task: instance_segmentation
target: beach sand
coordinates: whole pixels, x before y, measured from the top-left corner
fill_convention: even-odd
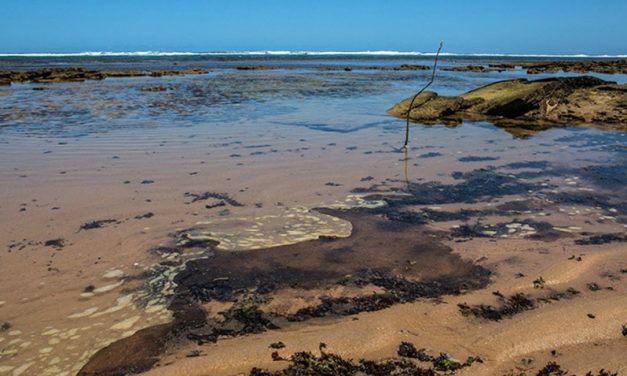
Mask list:
[[[293,125],[301,117],[332,119],[336,125],[380,121],[402,131],[405,122],[386,116],[383,111],[344,114],[331,106],[332,116],[316,112],[326,107],[323,100],[301,113],[246,119],[206,127],[196,124],[167,128],[145,126],[72,136],[67,134],[25,136],[10,132],[2,133],[0,153],[0,245],[0,320],[6,323],[0,332],[0,375],[36,375],[107,374],[123,360],[131,363],[145,355],[132,352],[143,346],[149,358],[140,368],[148,375],[247,375],[253,367],[278,370],[288,363],[271,359],[273,350],[286,358],[297,351],[319,352],[319,343],[325,342],[327,351],[355,361],[395,358],[401,341],[410,342],[435,356],[447,352],[460,361],[475,355],[483,360],[457,372],[461,375],[533,375],[552,360],[575,375],[602,369],[627,374],[627,342],[621,328],[627,324],[627,248],[625,240],[624,132],[556,128],[527,139],[515,139],[502,130],[484,123],[466,123],[456,128],[414,126],[407,158],[398,148],[403,134],[379,126],[348,133],[328,132]],[[207,335],[199,340],[199,328],[186,327],[183,333],[196,335],[195,339],[171,332],[177,313],[187,312],[171,302],[182,302],[207,314],[208,322],[219,327],[234,307],[252,300],[256,309],[271,316],[280,328],[267,324],[247,331],[229,321],[231,335],[219,335],[214,344]],[[497,306],[516,293],[525,293],[535,307],[494,321],[461,313],[460,304],[471,308],[481,304]],[[185,261],[201,275],[210,276],[214,291],[201,283],[196,291],[184,283]],[[302,313],[320,306],[324,299],[349,299],[342,307],[318,315]],[[172,339],[154,350],[136,332],[145,329]],[[123,343],[131,343],[124,359],[106,358],[107,348],[119,355]],[[377,293],[389,300],[364,307],[354,302],[369,303]],[[268,346],[281,340],[287,347],[276,350]],[[363,266],[382,275],[363,274]],[[408,294],[400,285],[418,289]],[[285,272],[269,280],[273,270]],[[287,320],[300,312],[302,320]],[[288,258],[291,251],[306,255]],[[249,257],[239,265],[237,257]]]

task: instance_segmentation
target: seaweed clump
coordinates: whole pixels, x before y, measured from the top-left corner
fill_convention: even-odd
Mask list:
[[[555,362],[548,362],[543,368],[538,371],[537,376],[567,376],[572,375],[567,371],[563,370],[560,365]],[[595,373],[591,371],[587,372],[585,376],[618,376],[618,373],[615,373],[602,369]]]
[[[324,352],[325,344],[320,344],[320,357],[310,352],[299,352],[292,354],[288,360],[277,355],[273,356],[273,361],[286,360],[290,363],[287,368],[277,371],[271,371],[255,368],[250,371],[249,376],[350,376],[355,375],[384,376],[401,375],[424,376],[435,376],[443,372],[451,374],[476,362],[483,362],[477,357],[469,357],[466,362],[461,363],[453,359],[450,355],[442,353],[438,357],[428,356],[424,350],[417,351],[412,343],[404,342],[399,346],[399,354],[405,358],[417,359],[426,362],[432,362],[432,367],[424,368],[410,360],[396,358],[379,361],[375,361],[362,359],[357,362],[345,359],[335,354]]]
[[[86,224],[81,225],[80,230],[88,230],[101,228],[107,224],[118,223],[118,221],[114,219],[106,219],[102,220],[97,220],[85,223]]]
[[[496,307],[491,305],[481,304],[472,306],[464,303],[458,304],[459,310],[463,316],[470,316],[470,315],[492,321],[499,321],[505,318],[509,318],[519,313],[536,308],[536,304],[533,300],[522,293],[518,293],[509,297],[505,297],[499,294],[500,307]]]
[[[397,353],[399,356],[409,358],[416,359],[422,362],[431,362],[434,370],[446,372],[454,371],[471,366],[474,362],[483,363],[483,360],[479,357],[468,357],[465,363],[463,363],[454,359],[449,353],[441,353],[436,357],[429,355],[424,348],[417,350],[413,344],[408,342],[402,342]]]
[[[456,283],[445,284],[438,280],[421,282],[412,281],[394,276],[389,273],[385,273],[369,270],[363,270],[337,283],[347,286],[359,286],[372,285],[382,288],[385,292],[358,297],[340,297],[336,298],[322,297],[319,305],[303,308],[286,318],[290,321],[303,321],[313,318],[332,316],[345,316],[352,315],[362,312],[371,312],[387,308],[395,304],[412,302],[422,298],[436,298],[443,294],[460,294],[464,287],[468,288],[472,286]],[[489,275],[488,273],[478,270],[479,274]]]
[[[189,192],[187,192],[183,195],[186,197],[192,198],[191,204],[192,203],[200,201],[205,201],[211,199],[220,200],[225,203],[232,206],[237,207],[241,207],[245,205],[232,198],[226,193],[206,192],[198,194]]]
[[[256,368],[252,369],[249,376],[274,376],[287,375],[312,376],[316,375],[325,376],[346,376],[356,374],[360,367],[348,360],[346,360],[337,355],[323,352],[318,357],[310,352],[297,352],[289,358],[290,364],[287,368],[276,372],[272,372]],[[273,357],[273,360],[278,360],[277,357]]]
[[[614,242],[627,242],[627,235],[623,234],[617,234],[611,233],[609,234],[594,235],[587,238],[575,240],[575,244],[580,245],[597,245],[606,244]]]
[[[537,376],[565,376],[569,373],[566,371],[562,370],[560,365],[555,362],[548,362],[537,374]]]
[[[63,248],[65,244],[65,240],[61,238],[56,238],[58,239],[53,239],[45,241],[44,246],[51,247],[58,249]]]
[[[187,339],[195,341],[200,345],[207,343],[215,343],[220,336],[239,336],[249,334],[261,333],[269,329],[273,330],[279,328],[273,321],[273,317],[259,310],[258,305],[259,302],[249,299],[236,304],[223,315],[225,319],[220,321],[207,319],[204,325],[198,327],[191,330],[187,334]],[[270,346],[273,348],[282,348],[273,346],[285,345],[280,342]]]
[[[580,294],[580,291],[570,287],[562,291],[551,290],[542,296],[536,298],[532,298],[522,293],[517,293],[508,297],[497,291],[492,293],[497,297],[500,304],[498,307],[486,304],[470,305],[464,303],[458,304],[459,311],[464,316],[472,316],[492,321],[499,321],[505,318],[510,318],[515,315],[523,312],[537,308],[540,303],[549,303],[566,299],[570,299]],[[538,281],[542,282],[541,286],[544,286],[544,281],[541,276],[538,280],[534,281],[534,287],[538,285]]]

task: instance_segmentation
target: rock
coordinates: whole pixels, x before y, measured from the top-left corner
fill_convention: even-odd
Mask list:
[[[516,65],[512,63],[492,63],[487,65],[490,67],[499,71],[508,70],[512,70],[516,68]]]
[[[406,70],[428,70],[432,69],[430,66],[426,65],[405,64],[403,64],[398,67],[392,68],[395,70],[399,70],[403,71]]]
[[[422,93],[416,98],[409,115],[412,120],[428,124],[440,123],[450,125],[458,124],[465,120],[488,121],[505,128],[514,130],[520,128],[528,132],[543,130],[558,125],[583,125],[614,129],[627,130],[627,85],[622,85],[588,76],[551,78],[532,81],[525,79],[519,79],[496,82],[465,93],[459,96],[440,96],[436,93],[427,91]],[[388,110],[391,115],[406,118],[411,97],[398,103]]]
[[[262,65],[258,65],[256,66],[237,66],[236,69],[239,70],[269,70],[276,69],[278,68],[270,66]]]
[[[476,72],[480,73],[495,72],[502,72],[508,70],[512,70],[516,67],[514,64],[506,63],[492,63],[487,66],[483,65],[474,65],[456,66],[446,67],[442,68],[443,71],[464,72]]]
[[[0,97],[9,96],[10,94],[6,92],[0,92]]]
[[[530,62],[520,64],[529,74],[565,72],[571,72],[584,73],[591,72],[611,74],[627,74],[627,59],[621,59],[619,60],[589,60],[567,61],[552,61]]]
[[[452,115],[461,109],[461,105],[465,102],[462,97],[452,97],[438,96],[437,93],[426,91],[419,95],[414,102],[410,115],[410,119],[414,120],[436,122],[440,121],[446,124],[448,116]],[[412,98],[407,98],[388,109],[388,113],[401,117],[406,117],[408,108]],[[458,120],[454,120],[453,123],[459,122]]]
[[[147,87],[142,87],[140,90],[143,92],[163,92],[168,90],[165,86],[159,85],[161,86]]]
[[[482,72],[496,71],[497,69],[486,68],[485,66],[479,65],[468,65],[464,66],[456,66],[443,68],[441,69],[445,71],[466,72],[479,72],[484,73]]]
[[[350,66],[344,66],[346,67],[338,66],[323,66],[318,68],[321,71],[346,71],[348,72],[353,70],[354,69]]]
[[[0,86],[9,86],[11,83],[11,76],[10,72],[4,71],[0,71]]]
[[[88,80],[102,80],[108,77],[129,77],[150,76],[157,77],[169,75],[203,74],[208,72],[200,68],[192,68],[178,71],[172,70],[146,71],[129,70],[125,71],[121,70],[117,71],[101,70],[90,70],[80,67],[71,67],[55,68],[57,67],[28,71],[0,71],[0,85],[8,85],[12,82],[54,83],[63,82],[80,82]]]

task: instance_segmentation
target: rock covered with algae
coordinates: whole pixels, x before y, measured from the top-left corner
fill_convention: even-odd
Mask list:
[[[531,131],[538,131],[561,125],[583,125],[611,129],[627,130],[627,85],[619,84],[588,76],[560,77],[537,80],[517,79],[496,82],[465,93],[458,96],[441,96],[434,92],[427,91],[417,97],[411,109],[409,107],[412,97],[407,98],[387,110],[392,115],[405,118],[409,110],[410,119],[421,123],[455,125],[464,120],[490,121],[496,125],[507,128],[521,128]]]

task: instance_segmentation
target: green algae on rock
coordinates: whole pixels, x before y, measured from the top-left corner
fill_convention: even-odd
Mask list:
[[[627,74],[627,59],[607,60],[603,59],[601,60],[565,61],[541,61],[521,63],[520,66],[524,69],[526,69],[528,74],[551,73],[562,72],[572,72],[583,73],[592,72],[608,74]]]
[[[588,76],[551,78],[531,81],[524,79],[517,79],[496,82],[465,93],[458,96],[440,96],[434,92],[425,92],[419,95],[409,113],[410,119],[424,124],[437,124],[456,125],[465,120],[490,121],[496,125],[508,129],[523,129],[522,134],[542,130],[561,125],[582,125],[610,129],[627,130],[627,85],[603,80]],[[406,118],[412,96],[391,107],[388,111],[391,115]]]

